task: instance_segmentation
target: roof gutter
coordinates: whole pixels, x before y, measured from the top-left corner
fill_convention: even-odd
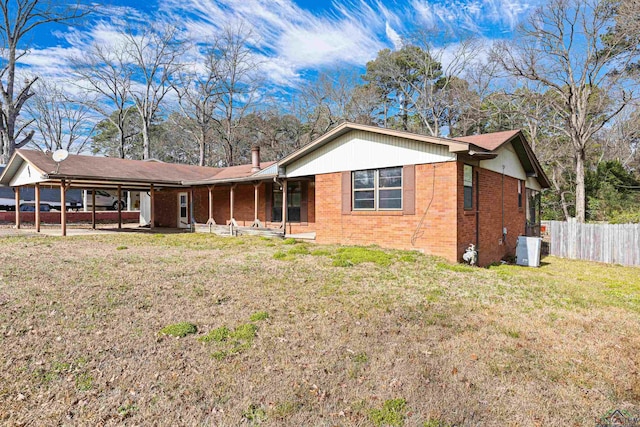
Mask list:
[[[202,180],[194,181],[182,181],[182,185],[187,186],[209,185],[231,183],[253,182],[256,181],[268,181],[278,177],[278,174],[265,174],[263,175],[254,175],[246,177],[239,178],[219,179]]]
[[[102,177],[98,180],[92,176],[73,175],[51,174],[45,174],[41,174],[43,179],[51,180],[55,180],[86,181],[99,183],[105,181],[109,181],[126,184],[131,183],[154,184],[169,186],[183,187],[182,181],[169,181],[155,180],[141,179],[131,180],[115,177]]]

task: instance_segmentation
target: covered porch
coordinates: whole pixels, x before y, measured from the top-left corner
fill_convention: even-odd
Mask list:
[[[315,195],[313,179],[298,180],[276,179],[275,175],[269,175],[260,179],[241,180],[241,179],[210,182],[184,183],[192,185],[189,199],[192,206],[192,220],[195,232],[206,232],[227,235],[240,235],[244,234],[286,237],[291,236],[308,239],[315,239]],[[168,197],[171,199],[157,202],[166,204],[176,197]],[[172,223],[172,218],[166,218],[165,222]]]
[[[212,168],[169,164],[153,161],[142,161],[74,155],[69,155],[64,161],[56,162],[50,153],[31,150],[17,150],[0,176],[0,185],[11,187],[14,191],[15,199],[15,229],[20,230],[23,226],[23,219],[32,215],[36,233],[42,232],[42,217],[46,216],[50,222],[53,213],[59,225],[59,234],[66,237],[68,228],[69,205],[66,193],[71,189],[89,190],[90,212],[83,212],[84,216],[90,215],[88,222],[91,230],[98,230],[98,219],[102,214],[96,212],[96,193],[102,190],[112,190],[116,195],[116,200],[122,201],[124,191],[140,192],[141,209],[138,215],[137,225],[153,230],[157,226],[156,213],[156,196],[162,192],[185,188],[181,181],[185,178],[202,178],[212,176],[216,170]],[[43,203],[40,192],[44,188],[56,188],[59,192],[58,212],[43,212]],[[130,219],[130,213],[124,212],[123,203],[116,203],[114,220],[112,224],[116,230],[123,230],[124,219]],[[29,187],[34,188],[33,212],[22,212],[20,207],[23,202],[21,195],[22,190]],[[172,228],[182,228],[175,224]]]

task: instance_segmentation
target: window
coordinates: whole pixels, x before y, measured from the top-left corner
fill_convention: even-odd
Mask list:
[[[402,210],[402,167],[394,167],[382,169],[357,171],[353,171],[353,210]]]
[[[522,188],[522,181],[520,180],[518,180],[518,208],[522,208],[523,207]]]
[[[464,191],[464,209],[473,209],[473,170],[472,166],[468,165],[464,165],[464,175],[463,179]]]
[[[297,181],[298,182],[288,182],[287,187],[287,222],[301,222],[301,201],[302,197],[301,188],[301,182]],[[273,190],[272,219],[273,223],[282,221],[282,198],[283,196],[282,189],[275,185]]]

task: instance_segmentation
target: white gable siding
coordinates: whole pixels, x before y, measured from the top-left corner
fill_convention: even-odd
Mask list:
[[[498,151],[498,155],[496,158],[488,160],[484,160],[480,162],[480,167],[502,174],[504,164],[504,174],[508,176],[522,180],[526,180],[526,173],[511,143],[509,142],[501,147]]]
[[[510,142],[502,146],[498,151],[498,155],[496,158],[488,160],[484,160],[480,162],[480,167],[502,174],[504,164],[504,173],[505,175],[525,181],[525,187],[530,189],[541,190],[541,187],[536,178],[532,177],[527,177],[526,173],[515,151],[511,142]]]
[[[525,187],[531,189],[536,190],[541,192],[542,188],[538,181],[535,177],[528,177],[526,181]]]
[[[14,176],[10,182],[9,186],[19,186],[24,185],[33,184],[45,181],[42,177],[39,171],[38,171],[26,162],[24,162],[18,171]]]
[[[314,151],[286,166],[286,174],[288,178],[346,171],[369,169],[416,164],[421,164],[443,162],[455,160],[455,154],[449,152],[448,146],[444,146],[362,131],[354,130],[339,137]]]

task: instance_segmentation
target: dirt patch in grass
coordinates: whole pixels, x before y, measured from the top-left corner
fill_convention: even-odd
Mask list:
[[[640,412],[640,275],[638,269],[548,258],[539,270],[505,265],[487,269],[453,266],[417,253],[329,246],[290,245],[254,237],[224,238],[202,234],[150,235],[125,234],[109,236],[3,238],[0,262],[0,425],[259,425],[274,426],[327,425],[354,426],[396,424],[410,426],[594,425],[594,420],[614,408]],[[199,331],[176,340],[159,334],[160,329],[187,320]],[[349,268],[332,265],[340,258]],[[273,259],[281,251],[286,259]]]

